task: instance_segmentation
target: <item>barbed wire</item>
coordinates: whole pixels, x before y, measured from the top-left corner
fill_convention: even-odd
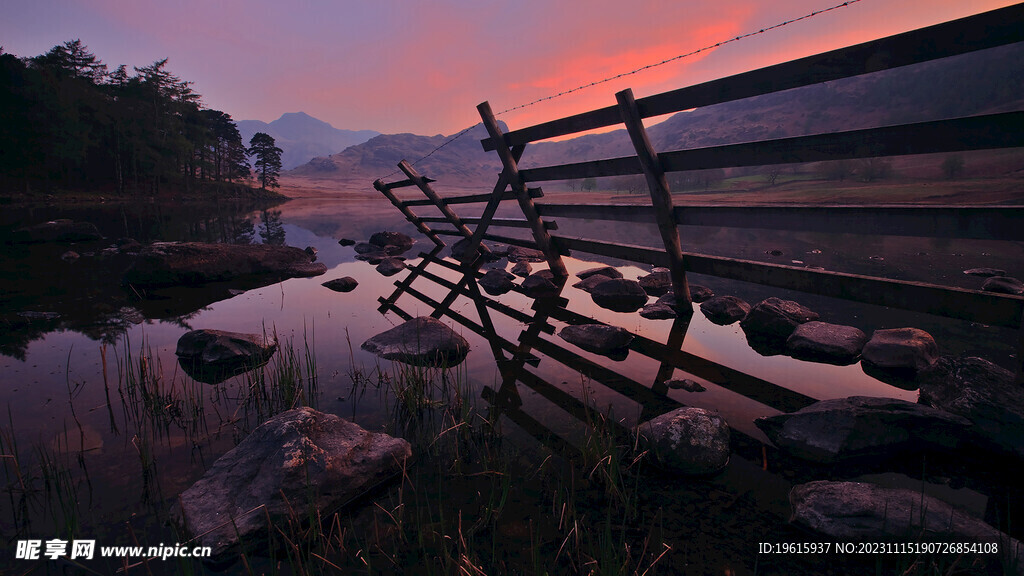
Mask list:
[[[497,112],[494,116],[498,116],[511,112],[529,107],[599,85],[639,73],[654,68],[661,66],[736,42],[774,30],[833,11],[843,8],[862,0],[847,0],[831,7],[811,12],[802,16],[790,19],[765,28],[743,34],[682,54],[626,72],[582,85]],[[414,166],[463,136],[474,128],[483,123],[479,122],[462,130],[410,164]],[[381,178],[382,180],[397,174],[400,170],[396,170]]]

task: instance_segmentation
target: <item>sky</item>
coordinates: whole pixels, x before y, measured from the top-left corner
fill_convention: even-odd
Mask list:
[[[451,134],[478,122],[477,104],[488,100],[495,113],[686,53],[840,4],[843,0],[677,0],[655,1],[633,0],[288,0],[5,0],[0,23],[0,44],[5,52],[24,57],[39,55],[68,40],[79,39],[112,70],[121,64],[142,67],[167,57],[169,71],[192,83],[205,107],[225,111],[235,119],[272,121],[284,113],[302,111],[342,129],[369,129],[386,133]],[[513,129],[615,103],[614,93],[630,87],[637,98],[1009,5],[1013,0],[858,0],[834,10],[648,70],[498,116]]]

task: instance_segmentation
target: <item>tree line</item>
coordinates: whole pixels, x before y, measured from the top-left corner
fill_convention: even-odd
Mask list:
[[[167,69],[167,58],[129,72],[124,64],[111,71],[77,39],[54,47],[41,56],[22,58],[0,51],[0,183],[6,188],[57,190],[66,189],[108,189],[120,194],[156,194],[165,189],[191,191],[217,183],[245,183],[250,178],[249,153],[232,118],[225,112],[202,107],[200,95],[192,89],[192,82],[182,80]],[[279,152],[269,135],[261,134],[258,160],[266,167],[259,180],[263,187],[275,186],[280,167]]]

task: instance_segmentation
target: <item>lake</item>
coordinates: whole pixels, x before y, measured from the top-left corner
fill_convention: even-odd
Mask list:
[[[697,309],[688,324],[602,309],[570,279],[561,293],[572,313],[624,328],[656,344],[672,343],[695,360],[692,373],[635,350],[618,360],[577,349],[541,327],[559,330],[567,321],[517,291],[493,298],[507,309],[489,312],[496,340],[447,317],[445,321],[470,342],[471,353],[450,375],[416,373],[359,349],[362,342],[402,322],[395,312],[381,313],[378,306],[411,271],[385,278],[339,239],[365,240],[377,230],[401,231],[418,239],[405,262],[412,269],[433,246],[384,199],[360,191],[333,198],[304,198],[268,207],[222,203],[207,205],[115,204],[4,209],[0,233],[60,217],[95,223],[106,239],[77,245],[7,244],[0,265],[0,382],[0,420],[5,492],[0,498],[0,526],[9,543],[0,552],[0,562],[22,572],[48,563],[13,559],[14,541],[57,537],[97,539],[99,546],[185,542],[167,522],[177,495],[269,415],[300,403],[348,418],[368,429],[408,437],[422,453],[411,485],[384,489],[376,506],[352,514],[317,553],[354,570],[386,573],[429,556],[440,574],[462,562],[492,563],[498,573],[525,565],[580,572],[592,561],[639,572],[652,565],[669,573],[813,573],[830,558],[758,557],[757,542],[812,538],[786,525],[788,487],[816,476],[872,479],[948,495],[978,514],[1004,514],[1008,489],[998,477],[975,482],[953,463],[922,461],[844,471],[817,468],[760,451],[767,439],[752,421],[778,412],[790,392],[817,400],[858,395],[917,400],[917,390],[880,381],[856,364],[836,367],[752,350],[738,324],[716,326]],[[937,240],[692,227],[681,232],[685,251],[974,288],[981,282],[962,270],[990,266],[1024,278],[1024,245],[973,240]],[[165,290],[142,300],[119,283],[126,262],[102,252],[118,239],[268,243],[315,247],[327,274],[256,287],[222,286]],[[603,481],[597,471],[611,462],[593,448],[593,429],[607,428],[612,451],[629,450],[618,435],[664,407],[678,405],[716,409],[730,425],[739,447],[723,474],[697,481],[636,473],[628,459]],[[830,321],[866,331],[912,325],[932,333],[944,355],[972,354],[1012,369],[1017,335],[1012,331],[695,275],[689,281],[755,303],[768,296],[797,300]],[[253,394],[265,382],[249,374],[208,385],[190,379],[176,361],[175,346],[182,333],[200,328],[276,335],[283,348],[262,373],[292,382],[270,394]],[[436,263],[412,285],[425,299],[403,292],[394,304],[410,316],[428,315],[461,275]],[[657,247],[660,241],[655,227],[623,223],[565,222],[559,230],[613,241]],[[565,261],[570,274],[609,263],[633,280],[650,272],[648,267],[575,253]],[[494,358],[502,342],[530,342],[533,358],[516,373]],[[738,372],[764,387],[732,389],[702,377],[710,364]],[[408,403],[401,381],[409,378],[457,384],[426,391],[436,402]],[[257,572],[302,572],[287,551],[251,561]],[[477,303],[464,295],[453,302],[451,311],[480,325]],[[158,560],[132,567],[128,573],[177,573],[182,565]],[[359,282],[354,292],[336,294],[321,283],[348,275]],[[657,381],[693,378],[705,391],[659,389]],[[856,573],[875,560],[851,559],[838,563],[835,573]],[[495,399],[508,379],[519,397],[513,405]],[[483,422],[487,427],[443,448],[437,444]],[[123,565],[108,559],[87,566],[104,574]],[[606,527],[585,535],[566,521]],[[402,514],[421,537],[410,543]],[[481,466],[498,452],[501,471]],[[539,322],[532,337],[522,315]],[[76,260],[61,259],[68,249],[81,253]],[[616,549],[608,558],[596,558],[602,548]],[[359,533],[353,544],[340,533]]]

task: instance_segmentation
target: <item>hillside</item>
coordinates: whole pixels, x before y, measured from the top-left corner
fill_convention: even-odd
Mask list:
[[[676,114],[648,129],[653,144],[657,150],[675,150],[954,117],[1024,109],[1024,46],[1017,44],[912,66],[715,105]],[[429,137],[410,134],[381,135],[328,157],[319,157],[292,171],[292,175],[364,185],[395,170],[399,160],[420,158],[448,139],[441,135]],[[501,167],[496,154],[483,152],[479,142],[486,134],[482,126],[477,127],[416,165],[420,172],[449,186],[492,186]],[[524,167],[567,163],[631,155],[632,149],[624,129],[556,142],[537,143],[529,145],[520,165]],[[910,162],[919,173],[935,174],[943,157]]]
[[[350,146],[362,143],[380,133],[370,130],[353,131],[335,128],[328,123],[312,117],[303,112],[284,113],[279,119],[269,123],[256,120],[243,120],[236,122],[244,142],[248,143],[255,133],[262,132],[274,137],[277,146],[283,150],[282,159],[282,168],[288,170],[306,163],[314,157],[327,155],[342,151]]]

